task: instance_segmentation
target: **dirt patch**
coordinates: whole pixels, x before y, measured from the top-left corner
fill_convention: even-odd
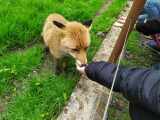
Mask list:
[[[112,0],[106,0],[104,4],[102,6],[100,10],[96,13],[96,17],[100,16],[104,11],[105,13],[105,11],[112,2]]]

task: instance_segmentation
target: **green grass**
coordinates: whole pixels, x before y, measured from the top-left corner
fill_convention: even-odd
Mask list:
[[[34,47],[29,49],[24,52],[17,52],[7,55],[4,56],[0,58],[0,95],[1,95],[7,92],[11,92],[13,89],[13,82],[17,80],[21,79],[25,77],[27,77],[27,75],[40,65],[42,61],[43,53],[42,55],[43,49],[38,45],[37,45]]]
[[[48,15],[48,14],[56,12],[61,14],[65,16],[67,19],[72,20],[83,21],[88,19],[92,19],[95,14],[104,2],[106,0],[87,0],[89,1],[83,0],[32,0],[5,0],[0,0],[0,12],[1,10],[0,17],[1,24],[0,29],[4,31],[0,33],[0,52],[3,56],[3,52],[9,49],[11,49],[19,47],[23,48],[29,45],[33,42],[33,44],[37,40],[39,40],[40,35],[44,21]]]
[[[42,46],[37,44],[39,39],[43,23],[45,19],[49,13],[57,12],[65,16],[67,19],[72,20],[83,21],[87,19],[92,19],[105,1],[106,0],[78,0],[80,1],[72,0],[14,0],[16,1],[8,0],[4,1],[0,0],[0,18],[1,24],[0,29],[4,30],[0,34],[0,56],[0,77],[0,93],[2,98],[8,93],[13,94],[10,99],[8,104],[6,105],[6,109],[3,113],[1,118],[11,120],[9,119],[18,120],[36,120],[56,118],[65,103],[68,99],[79,77],[78,73],[76,71],[75,67],[74,60],[69,58],[68,66],[66,72],[60,75],[61,76],[51,74],[51,70],[48,68],[43,66],[45,57]],[[128,0],[113,0],[114,4],[111,4],[109,8],[100,16],[95,19],[91,33],[92,42],[89,50],[88,57],[90,62],[100,45],[103,38],[97,37],[96,33],[100,31],[105,31],[109,30],[112,24],[117,16],[123,8],[127,1]],[[14,84],[20,81],[20,89]],[[104,18],[108,18],[110,21],[107,22]],[[19,47],[25,49],[18,51]],[[28,48],[29,45],[32,45],[32,48]],[[16,51],[12,51],[13,48]]]
[[[9,104],[8,107],[7,112],[3,115],[5,119],[10,120],[42,120],[46,119],[49,120],[54,117],[55,118],[61,110],[66,100],[68,100],[69,96],[70,95],[75,84],[74,82],[67,78],[63,76],[59,76],[58,78],[55,76],[49,73],[44,73],[40,76],[36,76],[31,79],[32,80],[26,81],[29,82],[23,86],[26,88],[20,95],[19,95],[14,98],[13,99]]]
[[[123,64],[130,66],[137,66],[137,67],[141,66],[145,67],[149,67],[154,64],[158,62],[158,55],[151,50],[143,46],[142,45],[141,39],[140,38],[140,34],[138,33],[139,32],[133,31],[130,36],[128,40],[127,49],[126,49],[131,58],[127,58],[122,61],[122,65]]]
[[[124,8],[127,2],[127,0],[122,0],[116,1],[118,0],[113,0],[113,1],[106,11],[93,22],[95,22],[93,27],[93,31],[100,31],[104,32],[109,31],[109,30],[111,27],[113,23],[117,18],[117,17],[121,11],[122,9],[123,8]]]
[[[9,104],[4,108],[3,117],[5,119],[38,119],[36,120],[43,119],[55,118],[58,114],[69,97],[73,89],[78,78],[75,68],[73,58],[70,63],[66,73],[59,76],[54,76],[48,73],[52,72],[47,68],[43,68],[43,59],[44,55],[42,46],[36,45],[32,45],[36,47],[27,49],[26,45],[27,46],[33,43],[37,43],[35,39],[39,38],[43,23],[45,19],[49,13],[57,12],[64,15],[67,19],[72,20],[83,21],[87,19],[92,19],[92,18],[105,0],[101,0],[97,1],[94,0],[85,2],[84,0],[79,1],[67,0],[49,0],[45,1],[41,0],[27,0],[29,1],[21,0],[12,1],[10,0],[0,1],[0,11],[1,9],[0,18],[1,24],[0,29],[4,29],[0,34],[0,54],[2,55],[0,58],[0,64],[1,68],[0,71],[0,94],[1,99],[5,99],[6,96],[9,96]],[[35,88],[33,84],[36,81],[43,81],[38,89],[41,89],[42,93],[36,93]],[[12,49],[16,50],[20,47],[26,47],[26,49],[18,51],[12,51]],[[37,71],[39,68],[37,77],[35,77],[33,71]],[[46,69],[45,71],[41,69]]]
[[[108,32],[110,29],[112,25],[116,20],[116,19],[120,13],[123,8],[124,8],[127,3],[127,0],[113,0],[113,2],[111,4],[100,16],[96,17],[94,21],[93,20],[93,25],[91,33],[91,47],[89,49],[89,53],[88,58],[90,62],[98,49],[102,41],[102,38],[98,37],[97,34],[99,32]]]
[[[128,113],[129,113],[128,110],[128,101],[126,99],[125,100],[123,96],[118,93],[115,94],[114,92],[113,96],[113,100],[111,100],[115,102],[113,104],[112,102],[109,108],[109,120],[130,120],[130,117]]]

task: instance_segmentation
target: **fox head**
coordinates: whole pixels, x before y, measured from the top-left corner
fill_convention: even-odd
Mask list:
[[[73,58],[81,64],[86,64],[87,62],[87,50],[90,44],[90,35],[89,33],[91,26],[92,21],[90,20],[83,23],[75,22],[69,22],[65,24],[66,25],[60,23],[56,21],[53,21],[53,24],[60,28],[63,32],[63,38],[61,40],[61,50],[66,53],[70,54]]]

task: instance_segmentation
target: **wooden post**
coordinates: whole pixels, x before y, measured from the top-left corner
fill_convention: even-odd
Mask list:
[[[109,59],[109,62],[115,63],[119,57],[120,54],[122,50],[125,40],[126,36],[129,26],[130,26],[129,33],[131,32],[134,27],[134,25],[139,15],[145,4],[146,0],[134,0],[134,2],[129,14],[127,17],[126,21],[124,25],[117,41],[115,46]],[[129,35],[130,34],[128,34],[127,39]]]

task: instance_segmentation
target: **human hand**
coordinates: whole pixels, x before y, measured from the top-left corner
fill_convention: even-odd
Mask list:
[[[88,64],[80,64],[80,62],[78,61],[76,61],[76,67],[78,71],[82,74],[87,74],[85,73],[85,69],[87,65]]]

